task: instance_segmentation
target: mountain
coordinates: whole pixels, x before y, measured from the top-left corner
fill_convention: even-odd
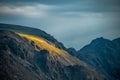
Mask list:
[[[5,25],[4,23],[4,26],[7,26],[6,29],[0,25],[0,26],[2,30],[0,30],[0,79],[3,80],[105,80],[105,76],[95,70],[96,69],[88,65],[84,62],[80,60],[74,56],[70,55],[66,50],[62,44],[63,48],[57,46],[60,45],[59,42],[52,37],[46,33],[42,34],[43,31],[37,29],[39,33],[35,33],[36,31],[30,31],[29,33],[29,30],[33,30],[30,28],[30,29],[26,27],[25,28],[20,26],[14,25],[14,30],[10,29],[12,25]],[[26,29],[26,32],[21,33],[23,32],[21,31],[25,29]],[[47,34],[47,38],[43,36]],[[48,39],[49,37],[54,39]],[[56,42],[52,41],[50,40],[55,40]],[[57,41],[58,45],[56,44],[55,44]],[[38,34],[40,35],[35,35]],[[18,26],[18,30],[17,28]],[[28,34],[27,32],[28,30]]]
[[[98,70],[96,71],[102,72],[102,74],[104,74],[108,80],[120,80],[120,38],[116,39],[111,41],[112,40],[105,39],[101,37],[102,38],[98,38],[94,40],[89,44],[84,47],[78,51],[77,56],[79,59],[85,62],[91,66],[92,66]]]

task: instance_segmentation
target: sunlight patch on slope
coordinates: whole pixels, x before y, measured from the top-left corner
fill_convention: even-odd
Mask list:
[[[19,33],[18,32],[19,35],[26,38],[31,41],[35,41],[33,42],[39,47],[41,48],[39,49],[45,49],[52,53],[53,52],[60,54],[63,54],[67,52],[56,47],[55,46],[54,44],[42,38],[32,35],[25,34]]]
[[[31,42],[32,41],[34,41],[35,45],[36,45],[41,48],[38,50],[46,49],[44,50],[48,50],[51,55],[52,56],[56,58],[58,59],[56,60],[58,60],[62,63],[67,66],[70,65],[74,65],[78,64],[78,66],[80,62],[80,64],[84,64],[85,66],[85,64],[75,57],[70,55],[69,54],[69,53],[64,50],[60,49],[55,46],[56,45],[52,43],[40,37],[39,37],[32,35],[31,35],[20,33],[17,34],[19,35],[26,38]]]

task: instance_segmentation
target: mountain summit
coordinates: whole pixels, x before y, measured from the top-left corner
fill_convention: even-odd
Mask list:
[[[103,72],[101,73],[104,74],[108,80],[120,80],[120,38],[113,40],[112,41],[107,39],[102,38],[98,38],[94,40],[89,44],[81,49],[77,52],[77,57],[81,60],[92,66],[97,69],[97,71]]]

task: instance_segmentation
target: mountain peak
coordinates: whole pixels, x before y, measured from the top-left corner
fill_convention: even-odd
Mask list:
[[[113,42],[109,40],[102,37],[99,38],[97,38],[91,41],[92,42],[88,45],[95,47],[99,47],[97,46],[101,47],[107,44],[109,44]]]
[[[84,61],[90,65],[95,67],[95,68],[101,72],[106,76],[107,80],[118,80],[120,79],[119,75],[120,77],[120,70],[119,66],[120,64],[120,38],[114,39],[116,40],[111,41],[107,39],[102,38],[98,38],[94,40],[91,43],[84,47],[80,50],[78,51],[78,55],[76,56],[80,57],[78,58]]]
[[[101,43],[111,41],[102,37],[99,38],[97,38],[91,41],[93,42],[90,43]]]

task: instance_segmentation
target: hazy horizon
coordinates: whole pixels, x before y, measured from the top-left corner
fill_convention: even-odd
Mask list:
[[[37,28],[43,30],[49,34],[53,35],[57,40],[61,42],[67,47],[73,47],[78,50],[79,49],[80,49],[87,44],[88,44],[92,41],[91,40],[95,39],[99,37],[103,37],[111,40],[120,37],[120,1],[118,0],[78,0],[52,0],[47,0],[43,1],[35,0],[37,1],[32,0],[28,0],[24,1],[24,0],[19,1],[13,0],[12,1],[6,0],[1,0],[0,3],[0,23],[3,23],[20,25]]]

